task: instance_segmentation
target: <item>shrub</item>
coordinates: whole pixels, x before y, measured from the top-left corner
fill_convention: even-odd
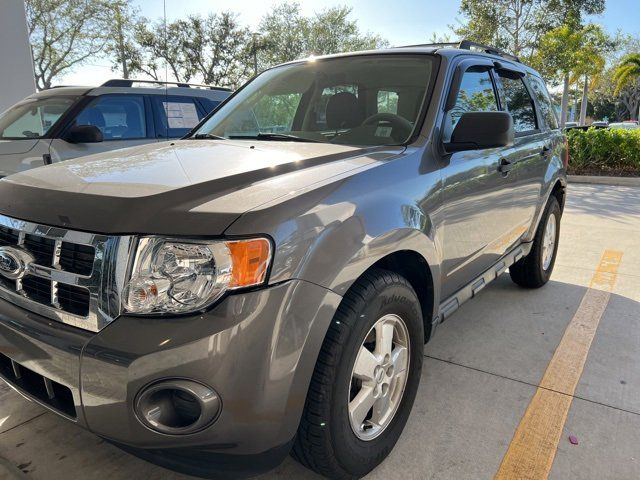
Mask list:
[[[567,132],[569,143],[570,159],[569,173],[620,175],[640,175],[640,130],[608,129],[599,129],[591,128],[587,130],[572,129]]]

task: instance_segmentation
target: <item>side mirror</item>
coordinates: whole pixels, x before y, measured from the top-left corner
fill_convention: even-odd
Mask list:
[[[446,150],[450,152],[485,149],[501,147],[507,147],[513,145],[514,139],[514,128],[511,113],[499,111],[501,112],[468,112],[463,114],[459,120],[451,136],[451,142],[444,145]]]
[[[66,133],[65,140],[70,143],[97,143],[103,141],[103,135],[100,129],[93,125],[75,125]]]

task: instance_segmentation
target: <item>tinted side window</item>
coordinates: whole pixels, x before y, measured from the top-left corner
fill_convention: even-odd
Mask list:
[[[484,67],[472,67],[463,74],[455,105],[452,110],[447,113],[444,135],[444,141],[448,142],[455,127],[461,116],[466,112],[489,111],[497,111],[498,107],[492,80],[489,71]]]
[[[535,96],[545,122],[550,129],[555,129],[559,128],[555,107],[545,86],[541,79],[530,75],[528,78],[533,91],[534,96]]]
[[[138,95],[103,95],[95,99],[80,112],[75,120],[75,125],[92,125],[97,127],[102,131],[104,140],[121,140],[142,138],[146,137],[145,107],[143,97]]]
[[[156,128],[159,137],[177,138],[186,135],[192,128],[196,126],[203,117],[199,111],[196,104],[192,98],[186,97],[169,96],[169,97],[156,95],[151,97],[156,115]]]
[[[500,78],[502,86],[501,90],[503,107],[507,111],[512,115],[514,123],[514,128],[516,133],[534,130],[538,128],[535,114],[534,103],[522,79],[518,74],[499,70],[498,74]]]

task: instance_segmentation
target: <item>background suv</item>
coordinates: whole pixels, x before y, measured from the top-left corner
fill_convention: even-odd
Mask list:
[[[0,115],[0,177],[32,168],[85,155],[154,142],[184,136],[221,102],[230,95],[230,89],[189,84],[176,84],[168,89],[166,83],[161,82],[114,79],[97,88],[79,87],[58,87],[42,91],[28,97]],[[150,84],[154,87],[136,87],[137,84]]]
[[[414,46],[309,59],[273,67],[248,82],[184,139],[99,154],[14,175],[0,181],[0,353],[0,373],[16,390],[128,451],[167,467],[202,476],[255,474],[277,465],[290,451],[303,464],[327,477],[340,479],[364,477],[390,453],[407,422],[420,381],[424,346],[438,325],[507,269],[515,283],[528,289],[544,286],[553,271],[565,198],[567,147],[540,75],[515,59],[492,48],[464,42],[454,47],[439,45]]]

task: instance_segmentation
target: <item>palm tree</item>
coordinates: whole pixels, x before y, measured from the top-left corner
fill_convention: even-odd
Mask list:
[[[621,62],[616,68],[613,77],[616,83],[616,94],[620,93],[623,87],[627,85],[637,78],[640,78],[640,53],[633,53],[635,54],[630,54],[624,57]]]

